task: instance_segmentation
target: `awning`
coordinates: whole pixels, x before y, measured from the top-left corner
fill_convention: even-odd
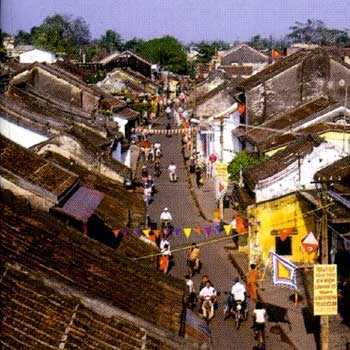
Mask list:
[[[104,194],[98,191],[90,189],[86,187],[80,187],[64,205],[62,208],[57,208],[55,209],[85,223],[87,222],[94,212],[104,197]]]

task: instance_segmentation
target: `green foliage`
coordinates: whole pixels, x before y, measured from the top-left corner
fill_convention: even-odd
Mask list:
[[[32,42],[32,37],[30,32],[22,31],[24,30],[19,30],[16,35],[15,38],[15,43],[16,45],[31,44]]]
[[[180,42],[176,38],[169,36],[163,36],[165,37],[153,39],[143,43],[139,50],[140,55],[144,57],[154,63],[160,64],[162,66],[166,69],[179,74],[183,74],[187,73],[188,68],[187,61],[187,57],[184,49]]]
[[[79,17],[72,20],[69,16],[56,15],[48,16],[39,27],[33,27],[31,31],[32,43],[36,46],[45,48],[57,52],[64,52],[69,53],[76,52],[80,45],[89,43],[90,37],[90,33],[89,28],[84,19]]]
[[[120,34],[110,29],[108,29],[105,34],[101,36],[101,38],[99,42],[99,46],[104,49],[109,53],[111,53],[117,50],[121,50],[122,48],[122,44]]]
[[[229,179],[238,181],[239,179],[240,169],[242,168],[243,173],[249,166],[252,166],[260,163],[266,158],[263,156],[255,157],[244,150],[244,151],[238,152],[236,155],[229,164],[228,167]]]
[[[296,21],[294,25],[289,28],[291,32],[286,36],[294,43],[316,44],[323,45],[333,45],[337,44],[350,45],[350,39],[347,31],[327,28],[323,22],[319,20],[309,19],[304,23]]]
[[[145,41],[141,39],[134,37],[134,38],[130,40],[125,42],[123,45],[123,50],[131,50],[137,52],[139,51],[141,47],[144,43]]]
[[[91,84],[95,84],[100,81],[104,79],[106,76],[105,72],[103,70],[99,70],[93,75],[89,76],[86,80],[87,83]]]

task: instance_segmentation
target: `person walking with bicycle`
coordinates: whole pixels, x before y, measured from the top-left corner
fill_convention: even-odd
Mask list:
[[[255,339],[256,339],[258,343],[259,349],[264,349],[265,339],[265,326],[266,318],[267,314],[265,309],[263,306],[262,302],[258,301],[256,304],[255,308],[252,313],[253,320],[254,322],[253,326]]]

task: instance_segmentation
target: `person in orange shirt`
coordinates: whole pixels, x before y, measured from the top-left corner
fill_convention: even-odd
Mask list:
[[[256,301],[257,299],[257,289],[258,283],[257,285],[258,275],[258,271],[256,270],[256,266],[255,264],[251,264],[250,266],[250,270],[247,274],[247,294],[250,298],[252,300]]]

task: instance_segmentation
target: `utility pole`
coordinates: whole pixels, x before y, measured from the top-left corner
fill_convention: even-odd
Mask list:
[[[322,207],[321,228],[321,264],[328,264],[328,224],[327,219],[328,187],[327,182],[321,182],[321,203]],[[321,315],[320,318],[320,330],[321,350],[329,350],[329,315]]]

